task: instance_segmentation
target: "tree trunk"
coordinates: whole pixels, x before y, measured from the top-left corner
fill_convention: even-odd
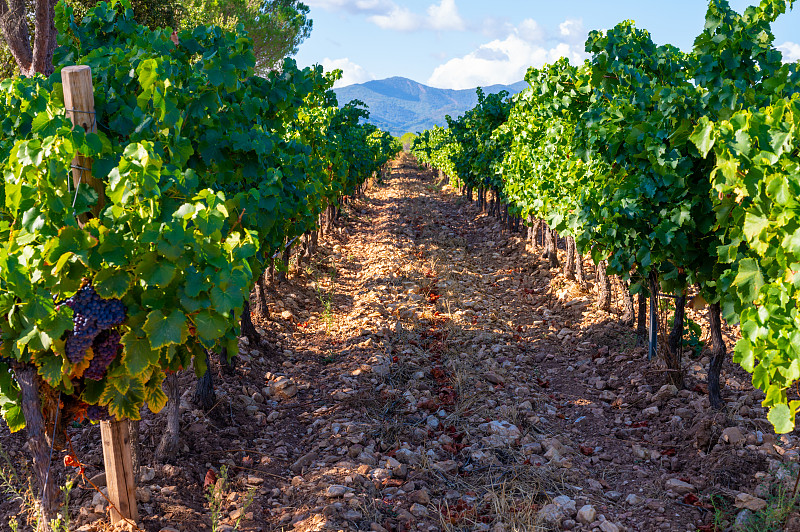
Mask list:
[[[57,33],[54,22],[54,7],[58,0],[36,0],[35,14],[36,26],[33,49],[33,70],[48,76],[54,72],[53,58],[53,54],[56,47]]]
[[[607,273],[607,261],[603,260],[598,263],[596,269],[596,281],[598,293],[598,308],[609,313],[611,306],[611,286],[609,277]]]
[[[177,372],[173,372],[168,374],[164,382],[165,388],[165,392],[168,398],[167,404],[165,409],[166,425],[164,432],[155,453],[155,458],[157,462],[164,463],[175,459],[179,448],[180,405],[180,392]]]
[[[34,72],[33,65],[34,61],[30,41],[30,29],[27,23],[26,8],[26,1],[20,0],[0,0],[0,28],[5,41],[23,76],[31,76]]]
[[[673,326],[668,339],[668,351],[666,363],[669,370],[669,381],[680,388],[683,383],[682,358],[682,342],[685,311],[685,306],[686,296],[683,294],[675,300],[675,310]]]
[[[566,239],[566,259],[564,264],[564,268],[563,272],[566,279],[575,281],[575,244],[574,240],[570,235]]]
[[[636,347],[646,346],[648,341],[647,336],[647,298],[643,287],[638,294],[637,330],[636,331]]]
[[[622,298],[623,313],[621,319],[622,323],[628,326],[632,326],[635,320],[635,313],[633,297],[629,290],[627,283],[618,276],[614,275],[614,280],[618,290]]]
[[[56,44],[57,33],[54,23],[54,7],[57,0],[36,0],[34,13],[35,21],[33,48],[31,48],[30,29],[27,23],[26,0],[0,0],[0,31],[23,76],[29,77],[39,73],[49,76],[54,70],[52,59]]]
[[[59,503],[58,491],[52,474],[48,476],[48,471],[50,464],[50,455],[51,441],[46,431],[40,396],[40,379],[34,366],[27,365],[15,370],[15,376],[21,392],[22,411],[26,422],[27,441],[33,458],[33,470],[39,485],[41,496],[37,502],[39,506],[38,511],[42,518],[38,532],[50,532],[49,522],[57,515]]]
[[[721,314],[720,303],[718,302],[710,305],[709,310],[710,331],[711,335],[712,353],[708,373],[708,385],[709,397],[711,405],[714,409],[720,409],[725,405],[721,395],[720,376],[721,370],[726,354],[726,348],[722,337],[721,322]]]
[[[213,377],[211,367],[211,358],[207,350],[205,351],[206,365],[206,372],[198,380],[193,400],[194,403],[206,412],[210,411],[216,403],[216,396],[214,388]]]

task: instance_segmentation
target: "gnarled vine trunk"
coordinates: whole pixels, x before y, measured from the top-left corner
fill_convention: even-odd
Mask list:
[[[683,383],[682,354],[682,341],[685,313],[685,306],[686,296],[683,294],[675,300],[675,309],[673,325],[672,329],[668,338],[668,351],[665,362],[669,371],[668,376],[670,382],[680,388]]]
[[[240,319],[240,323],[241,335],[246,336],[250,342],[251,345],[257,346],[260,340],[260,336],[254,326],[251,315],[249,297],[245,300]]]
[[[205,352],[206,366],[206,372],[198,380],[193,400],[194,403],[206,412],[210,411],[216,403],[216,396],[214,388],[213,378],[211,366],[211,358],[207,349]]]
[[[582,289],[586,289],[586,280],[584,267],[583,260],[583,256],[577,252],[577,247],[575,253],[575,272],[576,282],[580,285]]]
[[[575,280],[575,242],[572,236],[566,236],[566,259],[564,265],[564,270],[563,270],[565,278],[569,280]]]
[[[555,231],[549,228],[548,224],[544,224],[545,242],[545,250],[544,255],[549,261],[550,268],[559,268],[559,261],[557,253],[557,235]]]
[[[623,311],[621,318],[622,323],[628,326],[634,325],[635,317],[635,313],[633,297],[629,290],[628,283],[624,281],[618,276],[613,276],[615,285],[621,296]]]
[[[254,308],[257,315],[263,318],[269,318],[269,311],[267,301],[265,284],[267,283],[268,270],[265,270],[256,281],[254,288],[255,293]]]
[[[50,465],[50,454],[51,442],[46,430],[39,392],[40,392],[41,381],[34,366],[26,365],[15,370],[15,376],[21,392],[22,411],[25,418],[28,443],[33,460],[33,470],[38,482],[40,492],[37,509],[42,518],[38,532],[50,532],[49,522],[56,516],[59,504],[58,491],[52,474],[48,475]]]
[[[596,271],[596,282],[598,294],[598,308],[607,312],[610,311],[611,305],[611,286],[610,279],[607,273],[607,261],[603,260],[597,264]]]
[[[721,322],[721,314],[720,303],[718,302],[710,305],[708,313],[710,324],[710,328],[712,352],[708,373],[708,384],[709,398],[711,406],[716,409],[721,409],[724,405],[721,393],[720,376],[722,365],[727,354],[726,349],[722,335]]]
[[[165,409],[166,425],[164,432],[155,453],[155,458],[157,462],[164,463],[175,459],[179,448],[180,406],[180,392],[177,372],[173,372],[168,374],[164,382],[165,392],[168,399]]]
[[[278,278],[278,282],[284,282],[287,280],[288,270],[290,262],[292,249],[292,245],[287,245],[284,250],[281,257],[282,263],[282,268],[279,270],[277,278]]]
[[[638,307],[637,318],[636,341],[636,347],[647,346],[647,305],[648,299],[643,288],[642,288],[638,294],[638,302],[637,300]]]

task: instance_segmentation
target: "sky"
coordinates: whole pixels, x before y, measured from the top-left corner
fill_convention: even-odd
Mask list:
[[[707,2],[700,0],[674,0],[670,2],[647,0],[303,0],[309,7],[313,25],[311,36],[301,45],[296,58],[300,67],[321,64],[328,70],[341,69],[344,74],[337,87],[395,76],[402,76],[438,88],[463,89],[500,83],[507,84],[522,80],[529,66],[540,66],[565,55],[575,62],[585,59],[584,44],[589,30],[607,29],[624,20],[634,20],[637,27],[649,30],[656,44],[672,44],[689,51],[696,35],[702,31]],[[800,60],[800,2],[795,9],[781,16],[773,26],[776,47],[783,52],[785,61]],[[755,0],[729,0],[731,7],[741,12]]]

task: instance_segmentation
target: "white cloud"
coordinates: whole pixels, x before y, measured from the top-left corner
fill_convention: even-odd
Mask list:
[[[371,16],[367,19],[383,29],[408,32],[417,30],[424,26],[424,20],[418,15],[410,11],[408,8],[395,5],[390,12],[386,14]]]
[[[580,21],[568,20],[560,25],[560,38],[546,42],[546,33],[539,24],[528,18],[503,39],[495,39],[464,56],[452,59],[436,68],[427,81],[429,85],[442,88],[463,89],[500,83],[507,84],[522,80],[529,67],[534,66],[538,67],[556,60],[561,57],[567,57],[572,63],[580,63],[586,56],[582,44],[585,37]]]
[[[483,19],[479,25],[473,28],[475,30],[479,30],[482,34],[491,39],[504,37],[514,30],[514,27],[507,19],[503,18],[488,17]]]
[[[455,0],[443,0],[439,3],[429,5],[425,15],[418,14],[403,6],[398,5],[390,1],[387,6],[383,0],[363,0],[361,1],[380,2],[383,9],[369,16],[368,20],[383,29],[405,32],[411,32],[426,29],[441,31],[462,31],[466,30],[466,24],[458,11]],[[353,0],[315,0],[321,2],[331,3],[340,2],[353,2]]]
[[[544,41],[545,37],[545,30],[533,19],[529,18],[524,20],[517,28],[517,34],[523,39],[529,42],[536,43]]]
[[[337,81],[334,86],[337,88],[358,83],[362,83],[374,79],[373,75],[367,71],[361,66],[353,62],[348,58],[331,59],[326,57],[320,62],[326,71],[330,71],[337,69],[342,70],[342,78]]]
[[[583,25],[583,21],[580,19],[567,19],[559,25],[559,30],[561,38],[570,42],[584,42],[586,38],[586,32]]]
[[[317,7],[325,9],[329,11],[345,11],[356,14],[360,13],[371,14],[385,14],[390,12],[395,5],[391,0],[306,0],[306,4],[310,7]]]
[[[440,4],[433,4],[429,6],[427,10],[428,16],[428,25],[431,29],[440,30],[444,30],[463,31],[466,26],[459,12],[454,0],[441,0]]]
[[[776,48],[783,53],[783,62],[792,62],[800,60],[800,44],[788,41],[776,47]]]

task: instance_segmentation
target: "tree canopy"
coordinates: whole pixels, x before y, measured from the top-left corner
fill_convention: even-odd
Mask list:
[[[310,34],[313,22],[308,17],[309,7],[297,0],[130,0],[137,22],[152,29],[162,28],[185,29],[203,25],[217,25],[230,30],[241,24],[253,41],[253,50],[256,56],[256,72],[262,75],[278,66],[283,58],[295,54],[299,46]],[[27,76],[37,72],[48,74],[53,71],[52,56],[55,47],[56,31],[52,22],[55,0],[0,0],[0,32],[4,38],[0,42],[0,79],[20,74]],[[101,0],[63,0],[74,9],[77,21]]]

